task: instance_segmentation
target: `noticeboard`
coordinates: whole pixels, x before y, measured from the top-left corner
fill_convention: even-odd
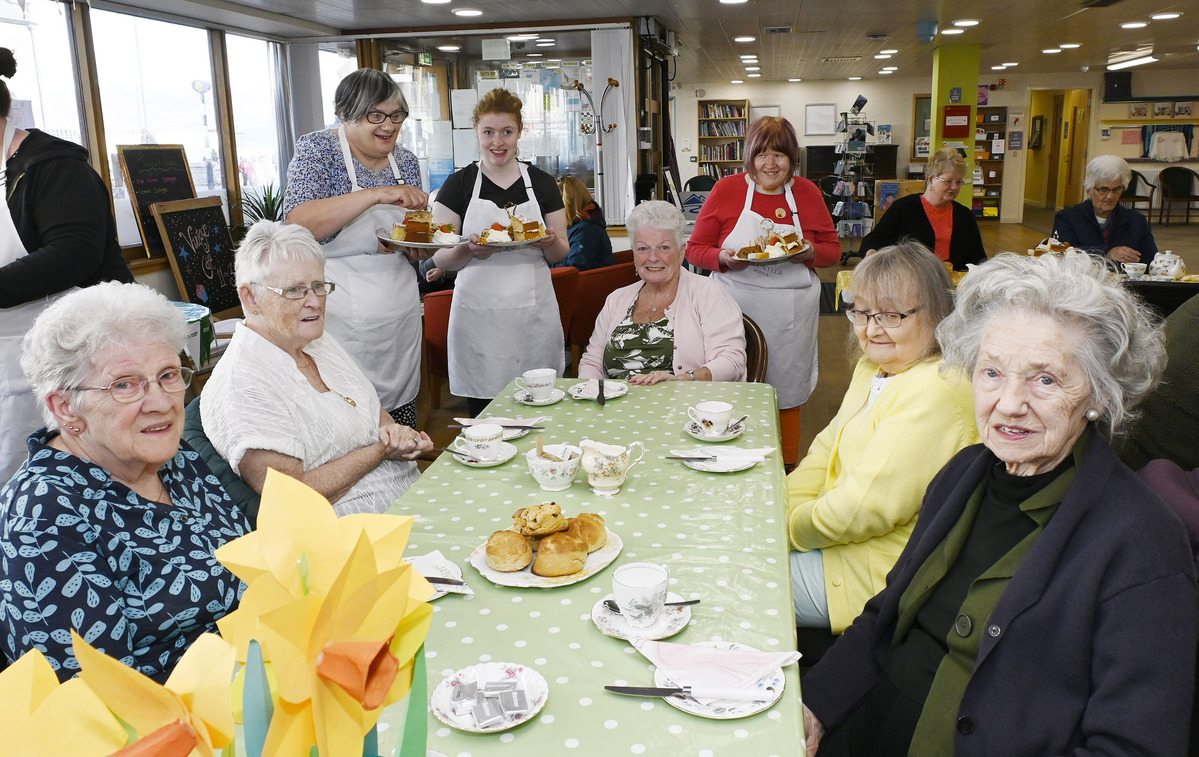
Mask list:
[[[151,211],[153,203],[191,199],[196,196],[183,145],[121,145],[117,148],[120,163],[143,241],[148,255],[165,253],[163,242]]]
[[[168,259],[181,295],[186,301],[207,306],[217,319],[240,317],[241,311],[234,274],[234,248],[219,196],[155,203],[151,207],[157,230],[165,245]]]

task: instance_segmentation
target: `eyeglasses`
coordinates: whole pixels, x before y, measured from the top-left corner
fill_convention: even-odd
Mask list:
[[[157,383],[164,392],[175,394],[182,392],[190,385],[193,377],[193,370],[184,367],[166,369],[153,379],[135,376],[129,376],[118,378],[105,387],[74,387],[78,391],[107,391],[114,400],[121,403],[131,403],[143,399],[150,383]]]
[[[368,122],[372,124],[380,124],[389,119],[394,124],[401,124],[409,114],[401,110],[389,114],[381,111],[371,110],[366,113],[365,117]]]
[[[952,181],[948,180],[936,175],[935,179],[939,180],[945,184],[951,187],[960,189],[966,182],[963,180],[956,180]]]
[[[1103,196],[1109,196],[1113,195],[1118,196],[1124,191],[1124,186],[1108,187],[1093,186],[1092,190],[1097,194]]]
[[[870,313],[862,310],[851,309],[844,311],[847,317],[854,325],[867,325],[872,318],[876,324],[883,328],[888,329],[899,327],[903,320],[921,309],[918,307],[903,313],[887,312]]]
[[[294,300],[304,299],[309,291],[311,291],[321,298],[336,290],[336,283],[329,281],[322,281],[320,282],[312,282],[311,286],[305,286],[301,285],[284,288],[271,287],[264,284],[257,284],[287,299]]]

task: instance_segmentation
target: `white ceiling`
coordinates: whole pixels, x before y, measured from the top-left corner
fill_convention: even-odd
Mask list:
[[[1102,70],[1110,53],[1150,45],[1159,61],[1149,68],[1199,68],[1199,0],[1115,0],[1109,7],[1083,8],[1080,0],[756,0],[734,5],[709,0],[453,0],[448,4],[427,4],[414,0],[121,0],[122,6],[152,9],[285,38],[316,38],[381,32],[420,33],[408,42],[428,48],[467,37],[445,30],[465,23],[480,29],[541,22],[594,21],[650,16],[677,35],[677,80],[699,82],[745,78],[739,54],[757,53],[763,81],[784,81],[789,78],[833,79],[851,76],[876,77],[882,65],[899,66],[898,75],[917,76],[932,71],[932,50],[939,45],[978,44],[982,49],[982,70],[1009,61],[1019,62],[1017,72],[1032,73]],[[982,22],[957,36],[936,35],[930,44],[918,38],[918,22],[936,22],[942,30],[967,17]],[[1120,23],[1149,20],[1150,13],[1182,12],[1181,19],[1151,22],[1144,29],[1124,30]],[[1081,43],[1081,47],[1049,56],[1040,50],[1064,43]],[[463,19],[450,10],[465,7],[483,10],[481,17]],[[890,60],[875,60],[873,55],[888,47],[899,51]],[[555,56],[570,55],[568,39],[558,48],[545,48]],[[730,40],[737,35],[754,35],[756,42],[741,45]],[[859,61],[828,63],[822,58],[861,56]],[[767,27],[791,27],[791,33],[763,33]]]

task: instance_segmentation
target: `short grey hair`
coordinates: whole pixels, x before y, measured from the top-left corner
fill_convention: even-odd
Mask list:
[[[1021,315],[1040,315],[1078,329],[1082,337],[1073,354],[1085,373],[1092,400],[1101,412],[1100,422],[1114,433],[1135,417],[1134,407],[1159,384],[1166,362],[1163,334],[1156,315],[1134,295],[1110,279],[1105,262],[1086,253],[1029,257],[1005,252],[975,269],[959,284],[955,311],[939,325],[937,332],[945,363],[960,368],[973,377],[983,334],[992,320]]]
[[[101,367],[93,361],[97,354],[115,345],[137,350],[149,344],[162,344],[177,353],[184,350],[188,322],[182,311],[153,289],[137,283],[105,282],[66,294],[39,315],[23,340],[20,362],[49,431],[60,429],[45,400],[54,391],[67,391],[72,411],[78,412],[82,394],[71,389],[88,383],[92,374]]]
[[[407,118],[410,111],[409,106],[398,84],[387,74],[379,70],[368,68],[361,68],[344,77],[339,83],[335,91],[334,102],[334,113],[342,123],[354,122],[364,117],[366,113],[378,105],[392,99],[398,99],[400,109]]]
[[[235,257],[235,280],[238,287],[250,284],[264,284],[273,274],[289,265],[315,262],[324,267],[325,256],[319,244],[308,229],[297,224],[289,224],[271,221],[259,221],[252,226],[237,249]]]
[[[637,205],[625,220],[630,239],[635,244],[637,237],[642,229],[651,229],[671,233],[680,251],[685,252],[686,236],[684,232],[686,220],[681,211],[671,203],[659,200],[652,200]]]
[[[1097,183],[1117,181],[1121,187],[1128,187],[1131,180],[1131,168],[1124,159],[1113,155],[1101,155],[1088,162],[1085,170],[1084,181],[1084,191],[1089,193]]]
[[[935,329],[953,310],[952,282],[942,261],[919,242],[906,238],[898,243],[881,249],[865,257],[853,271],[850,287],[855,298],[864,294],[879,311],[903,312],[914,307],[920,307],[919,314]],[[941,349],[933,338],[921,358],[938,355]],[[851,330],[851,343],[860,355],[861,349],[860,343]]]

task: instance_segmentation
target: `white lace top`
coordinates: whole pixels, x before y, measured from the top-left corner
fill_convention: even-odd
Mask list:
[[[249,328],[240,325],[201,394],[201,412],[205,432],[218,452],[240,476],[239,464],[248,449],[265,449],[300,459],[306,471],[343,456],[352,451],[377,442],[381,407],[373,386],[335,339],[326,333],[303,348],[314,360],[329,392],[319,393],[297,368],[291,356]],[[333,507],[339,516],[359,512],[384,512],[420,474],[414,462],[386,460],[359,480]]]

